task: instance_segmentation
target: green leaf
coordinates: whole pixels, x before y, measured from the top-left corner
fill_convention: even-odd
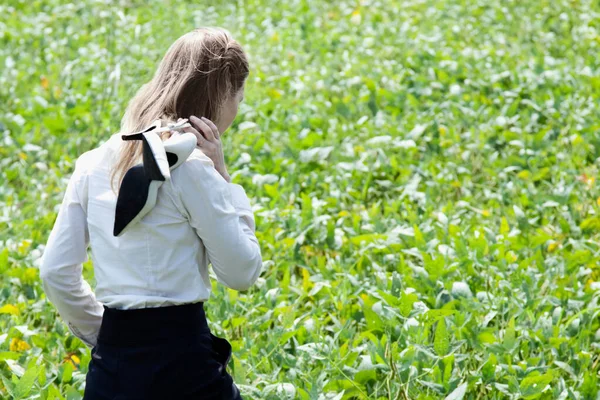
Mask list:
[[[64,400],[64,397],[62,396],[60,392],[55,385],[50,385],[48,388],[48,396],[47,400]]]
[[[0,361],[6,360],[7,359],[11,359],[16,360],[20,358],[21,354],[17,352],[9,351],[3,351],[5,352],[0,352]]]
[[[348,379],[341,379],[339,380],[332,380],[326,383],[323,389],[323,390],[327,391],[340,390],[345,390],[350,389],[354,387],[355,383],[352,381]]]
[[[426,242],[423,235],[421,231],[416,224],[413,227],[414,233],[415,245],[419,248],[426,245]]]
[[[71,381],[72,377],[73,369],[73,365],[69,362],[67,362],[63,364],[63,370],[61,378],[63,383],[65,383]]]
[[[361,384],[365,384],[367,381],[372,380],[377,380],[376,373],[377,372],[373,369],[368,369],[370,370],[363,370],[356,373],[354,379],[357,383]]]
[[[365,244],[369,244],[374,242],[378,240],[385,240],[388,236],[384,234],[365,234],[363,235],[355,236],[350,238],[350,240],[353,244],[358,245],[364,242]]]
[[[491,344],[496,342],[496,337],[489,331],[483,331],[478,334],[478,340],[482,343]]]
[[[12,398],[15,398],[15,388],[16,384],[9,380],[4,376],[1,376],[4,386],[7,391]]]
[[[443,318],[438,321],[435,333],[434,344],[434,348],[436,352],[439,356],[444,356],[447,354],[450,347],[450,340],[449,335],[447,331],[446,325],[445,318]]]
[[[0,254],[0,273],[1,273],[7,270],[9,265],[9,252],[7,247],[5,247]]]
[[[600,218],[593,216],[594,217],[589,217],[582,221],[580,225],[580,228],[585,232],[597,232],[600,228]]]
[[[373,311],[372,307],[376,299],[369,296],[364,296],[364,300],[363,311],[365,319],[367,323],[368,330],[382,330],[384,323],[377,313]]]
[[[515,322],[514,317],[510,319],[508,326],[505,331],[503,343],[503,347],[507,350],[510,351],[515,348],[516,342]]]
[[[405,317],[409,316],[415,302],[418,301],[418,297],[415,293],[411,293],[407,294],[403,292],[400,298],[399,310],[401,315]]]
[[[535,371],[527,377],[522,380],[519,386],[523,398],[528,399],[534,399],[540,396],[545,388],[553,379],[553,375],[550,371],[546,374],[540,375],[538,371]]]
[[[292,337],[298,332],[294,331],[288,331],[290,332],[285,332],[279,339],[279,343],[282,344],[284,344]]]
[[[420,316],[424,323],[428,324],[432,324],[441,319],[448,316],[455,314],[457,310],[445,309],[433,309],[429,310]]]
[[[509,225],[505,217],[502,217],[500,229],[500,234],[505,234],[509,233],[510,229]]]
[[[78,390],[76,390],[73,386],[69,385],[68,386],[66,392],[66,399],[69,400],[80,400],[82,399],[82,395],[80,394]]]
[[[26,370],[26,371],[20,379],[14,390],[14,396],[18,398],[24,397],[28,395],[32,389],[35,381],[37,377],[39,370],[37,366],[33,366]]]
[[[277,185],[266,184],[266,182],[263,186],[268,196],[274,199],[278,198],[280,194]]]
[[[42,363],[39,369],[38,376],[38,383],[42,386],[44,386],[45,385],[47,380],[46,375],[46,369],[45,364]]]
[[[585,399],[596,399],[597,397],[599,388],[597,374],[594,372],[589,371],[585,371],[582,386],[581,384],[580,390]]]
[[[496,367],[497,363],[497,359],[495,355],[492,353],[489,357],[485,364],[483,365],[482,370],[482,374],[485,381],[491,381],[495,376]]]
[[[444,367],[443,379],[443,383],[446,388],[449,384],[452,376],[452,372],[454,364],[454,355],[450,355],[446,357],[445,357],[443,361]]]
[[[558,361],[554,361],[555,366],[556,365],[563,370],[573,377],[575,379],[577,379],[577,376],[573,368],[568,364],[564,362]]]
[[[465,396],[467,388],[467,383],[462,383],[464,384],[459,385],[456,389],[445,398],[445,400],[461,400]]]

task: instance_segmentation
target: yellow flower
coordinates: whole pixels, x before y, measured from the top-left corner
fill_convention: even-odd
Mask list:
[[[308,245],[303,245],[305,246],[301,246],[300,250],[304,252],[306,255],[313,256],[316,254],[315,250],[312,246]]]
[[[78,356],[74,354],[71,355],[66,357],[65,360],[72,365],[74,369],[78,369],[80,364],[80,360]]]
[[[588,289],[590,285],[595,282],[594,279],[590,278],[586,281],[586,286]]]
[[[18,252],[23,255],[27,253],[31,245],[32,241],[33,240],[28,239],[24,239],[26,240],[21,241],[18,246]],[[24,159],[26,158],[26,155],[23,156],[25,156]]]
[[[359,10],[357,9],[353,11],[350,19],[353,24],[360,24],[361,22],[361,15]]]
[[[548,245],[548,252],[552,253],[553,252],[558,248],[559,245],[560,244],[554,241]]]
[[[273,88],[268,90],[268,95],[273,98],[276,99],[277,99],[281,98],[282,94],[283,93],[279,90]]]
[[[517,174],[517,177],[523,180],[527,180],[530,178],[531,174],[528,170],[523,170]]]
[[[28,343],[15,337],[16,338],[12,338],[11,342],[9,347],[10,351],[24,351],[30,349],[31,347]]]
[[[38,275],[38,269],[29,267],[30,268],[26,268],[23,272],[22,278],[21,279],[23,283],[27,284],[31,284],[34,282]]]
[[[302,285],[303,291],[307,292],[313,287],[313,283],[310,280],[310,275],[309,271],[305,268],[301,268],[302,278]]]
[[[588,186],[589,187],[593,186],[595,182],[595,178],[594,176],[591,176],[587,177],[586,181],[585,181]]]
[[[0,307],[0,314],[8,314],[17,315],[19,314],[19,310],[15,305],[9,304],[3,305],[5,306]]]

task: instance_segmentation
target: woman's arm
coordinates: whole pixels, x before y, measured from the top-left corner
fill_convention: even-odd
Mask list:
[[[84,205],[88,203],[80,200],[87,200],[87,191],[85,187],[88,178],[79,171],[76,163],[75,170],[70,179],[53,228],[48,239],[40,264],[40,276],[47,299],[54,305],[72,333],[86,344],[90,348],[95,346],[102,319],[104,309],[102,304],[96,300],[95,296],[88,283],[82,276],[83,263],[88,260],[87,249],[89,242],[89,236],[86,213]]]
[[[262,266],[261,251],[255,233],[255,221],[249,200],[242,186],[228,182],[217,172],[211,159],[202,153],[199,149],[195,149],[187,160],[181,166],[174,170],[173,180],[183,206],[188,214],[189,222],[205,245],[213,269],[219,281],[228,287],[240,291],[247,290],[258,279]]]

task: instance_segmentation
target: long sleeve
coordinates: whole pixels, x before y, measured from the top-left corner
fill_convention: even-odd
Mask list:
[[[87,249],[89,242],[89,236],[86,213],[86,202],[82,203],[82,196],[87,196],[87,192],[81,186],[87,184],[87,179],[76,166],[75,170],[70,179],[54,225],[46,245],[40,264],[40,276],[47,299],[54,305],[72,333],[90,348],[96,345],[97,337],[100,327],[104,310],[103,305],[97,301],[93,292],[88,282],[84,280],[82,275],[83,263],[88,260]]]
[[[260,247],[255,234],[255,221],[249,200],[242,186],[227,182],[216,170],[211,160],[199,150],[195,149],[190,157],[176,170],[177,188],[183,206],[188,215],[189,222],[203,242],[211,264],[219,282],[232,289],[240,291],[247,290],[257,279],[262,269],[262,259]]]

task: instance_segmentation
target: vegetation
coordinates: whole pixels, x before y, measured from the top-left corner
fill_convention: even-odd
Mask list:
[[[456,0],[267,1],[209,2],[120,0],[116,1],[6,0],[0,10],[0,398],[80,399],[91,352],[72,336],[41,289],[37,266],[77,156],[116,133],[128,99],[151,77],[168,46],[182,34],[198,26],[226,26],[247,51],[252,68],[238,118],[224,137],[227,164],[234,182],[243,184],[252,200],[265,264],[257,285],[246,292],[235,292],[215,283],[206,308],[212,331],[229,339],[235,349],[229,369],[246,399],[598,399],[600,352],[599,258],[600,188],[596,180],[600,163],[599,89],[600,3],[589,0],[520,1]],[[92,259],[84,264],[84,277],[94,286]]]

